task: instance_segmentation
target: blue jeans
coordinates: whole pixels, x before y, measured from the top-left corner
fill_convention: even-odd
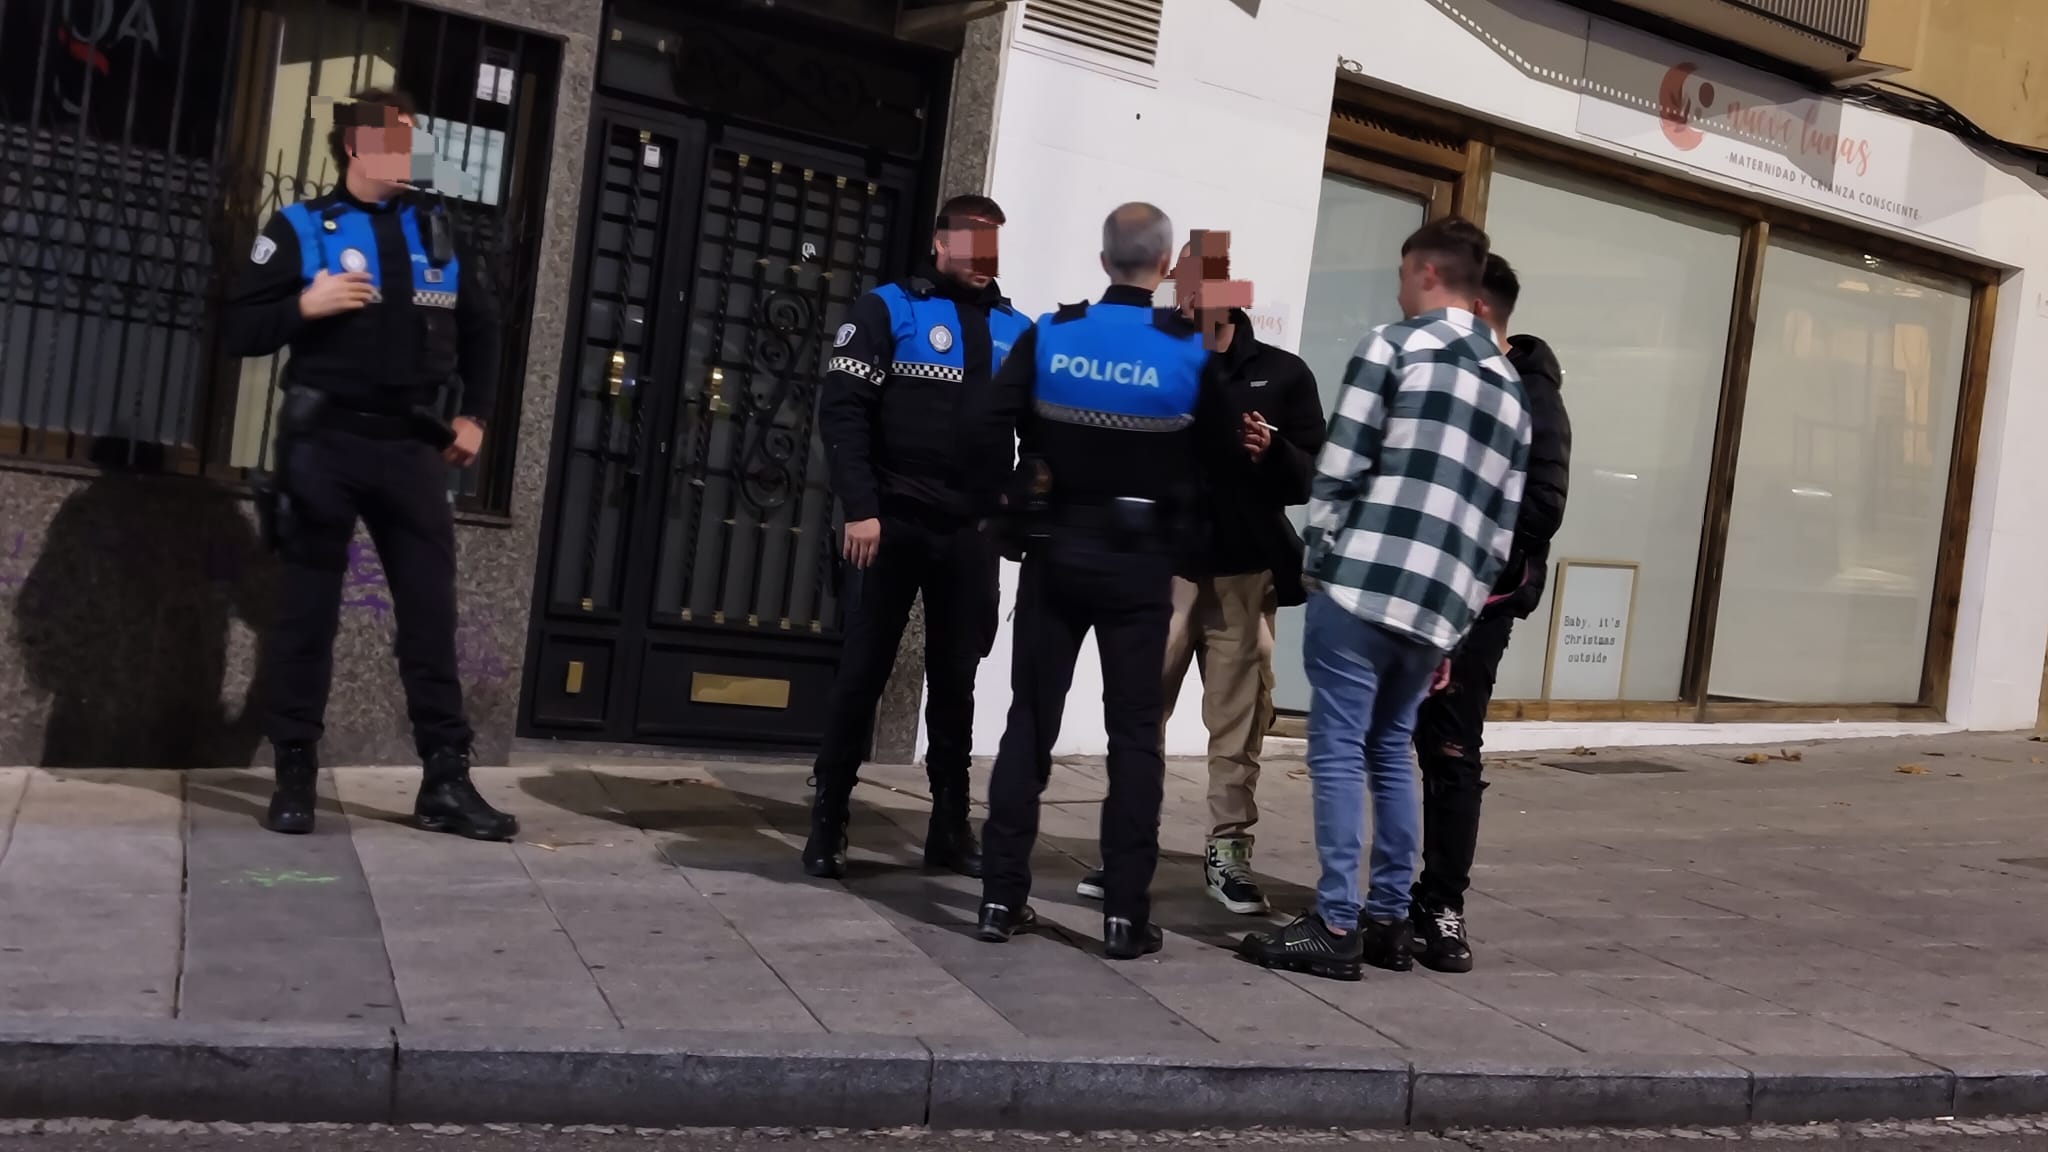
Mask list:
[[[1359,864],[1363,848],[1365,795],[1369,784],[1373,811],[1369,893],[1364,905],[1365,916],[1384,921],[1407,917],[1416,868],[1419,834],[1418,784],[1410,743],[1417,710],[1444,655],[1433,647],[1361,620],[1319,591],[1307,601],[1303,664],[1313,692],[1307,732],[1315,836],[1321,871],[1317,889],[1317,912],[1332,929],[1353,930],[1360,920]]]

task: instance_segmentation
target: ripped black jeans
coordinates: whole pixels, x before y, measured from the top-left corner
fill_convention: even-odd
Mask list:
[[[1476,851],[1481,814],[1483,730],[1496,679],[1516,619],[1505,615],[1481,620],[1474,625],[1453,658],[1450,684],[1442,691],[1426,698],[1418,713],[1413,737],[1423,782],[1423,867],[1413,891],[1413,901],[1424,908],[1462,911]]]

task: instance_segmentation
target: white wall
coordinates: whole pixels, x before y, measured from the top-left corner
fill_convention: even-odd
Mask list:
[[[1096,261],[1101,218],[1118,203],[1139,198],[1162,206],[1181,232],[1199,227],[1231,230],[1234,275],[1254,282],[1261,308],[1292,319],[1302,316],[1329,116],[1342,59],[1369,83],[1598,151],[1623,151],[1578,133],[1580,95],[1572,81],[1584,64],[1589,17],[1551,0],[1263,0],[1254,18],[1230,0],[1174,0],[1167,10],[1156,68],[1132,72],[1015,27],[1006,59],[990,191],[1008,213],[1002,279],[1009,294],[1029,312],[1099,295],[1104,282]],[[2048,419],[2048,390],[2036,378],[2048,352],[2048,203],[2021,177],[1985,161],[1986,200],[1975,212],[1980,258],[2016,269],[2002,289],[1951,683],[1949,722],[1974,729],[2022,728],[2033,723],[2048,635],[2048,490],[2036,465]],[[1100,668],[1090,647],[1078,667],[1057,751],[1065,754],[1103,751]],[[977,681],[975,752],[995,752],[1009,699],[1011,629],[1005,628]],[[1195,677],[1190,677],[1168,731],[1168,752],[1195,755],[1204,749]],[[1017,569],[1004,565],[1004,614],[1013,606]],[[1292,348],[1297,335],[1291,320],[1274,342]],[[1681,169],[1686,178],[1758,189]],[[1730,740],[1730,726],[1716,726],[1700,737]]]

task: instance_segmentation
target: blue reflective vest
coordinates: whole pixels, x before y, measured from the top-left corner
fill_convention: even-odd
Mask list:
[[[1124,304],[1096,304],[1071,308],[1041,318],[1037,325],[1034,403],[1039,415],[1056,421],[1142,431],[1177,431],[1191,425],[1207,355],[1199,333],[1168,332],[1156,323],[1153,309]]]
[[[323,268],[331,274],[367,272],[380,300],[384,286],[370,215],[338,198],[331,205],[316,213],[303,202],[284,206],[278,211],[292,226],[300,247],[302,280],[308,285]],[[412,268],[412,303],[418,307],[455,309],[460,275],[459,259],[452,256],[444,265],[432,265],[418,208],[408,202],[397,209]]]
[[[965,378],[959,313],[953,301],[938,295],[916,297],[900,283],[891,282],[874,290],[889,312],[894,359],[888,369],[891,376],[961,383]],[[991,342],[991,374],[998,370],[1014,344],[1032,323],[1005,304],[988,309],[988,325]]]

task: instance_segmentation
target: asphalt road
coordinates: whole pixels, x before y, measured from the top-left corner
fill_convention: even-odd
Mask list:
[[[0,1152],[956,1152],[1136,1152],[1141,1149],[1269,1149],[1273,1152],[1675,1152],[2038,1152],[2048,1149],[2048,1117],[2028,1120],[1835,1125],[1753,1130],[1702,1130],[1523,1132],[1456,1132],[1440,1135],[1255,1132],[1040,1134],[905,1131],[858,1133],[775,1130],[652,1130],[497,1126],[461,1127],[371,1127],[96,1122],[92,1121],[0,1122]]]

